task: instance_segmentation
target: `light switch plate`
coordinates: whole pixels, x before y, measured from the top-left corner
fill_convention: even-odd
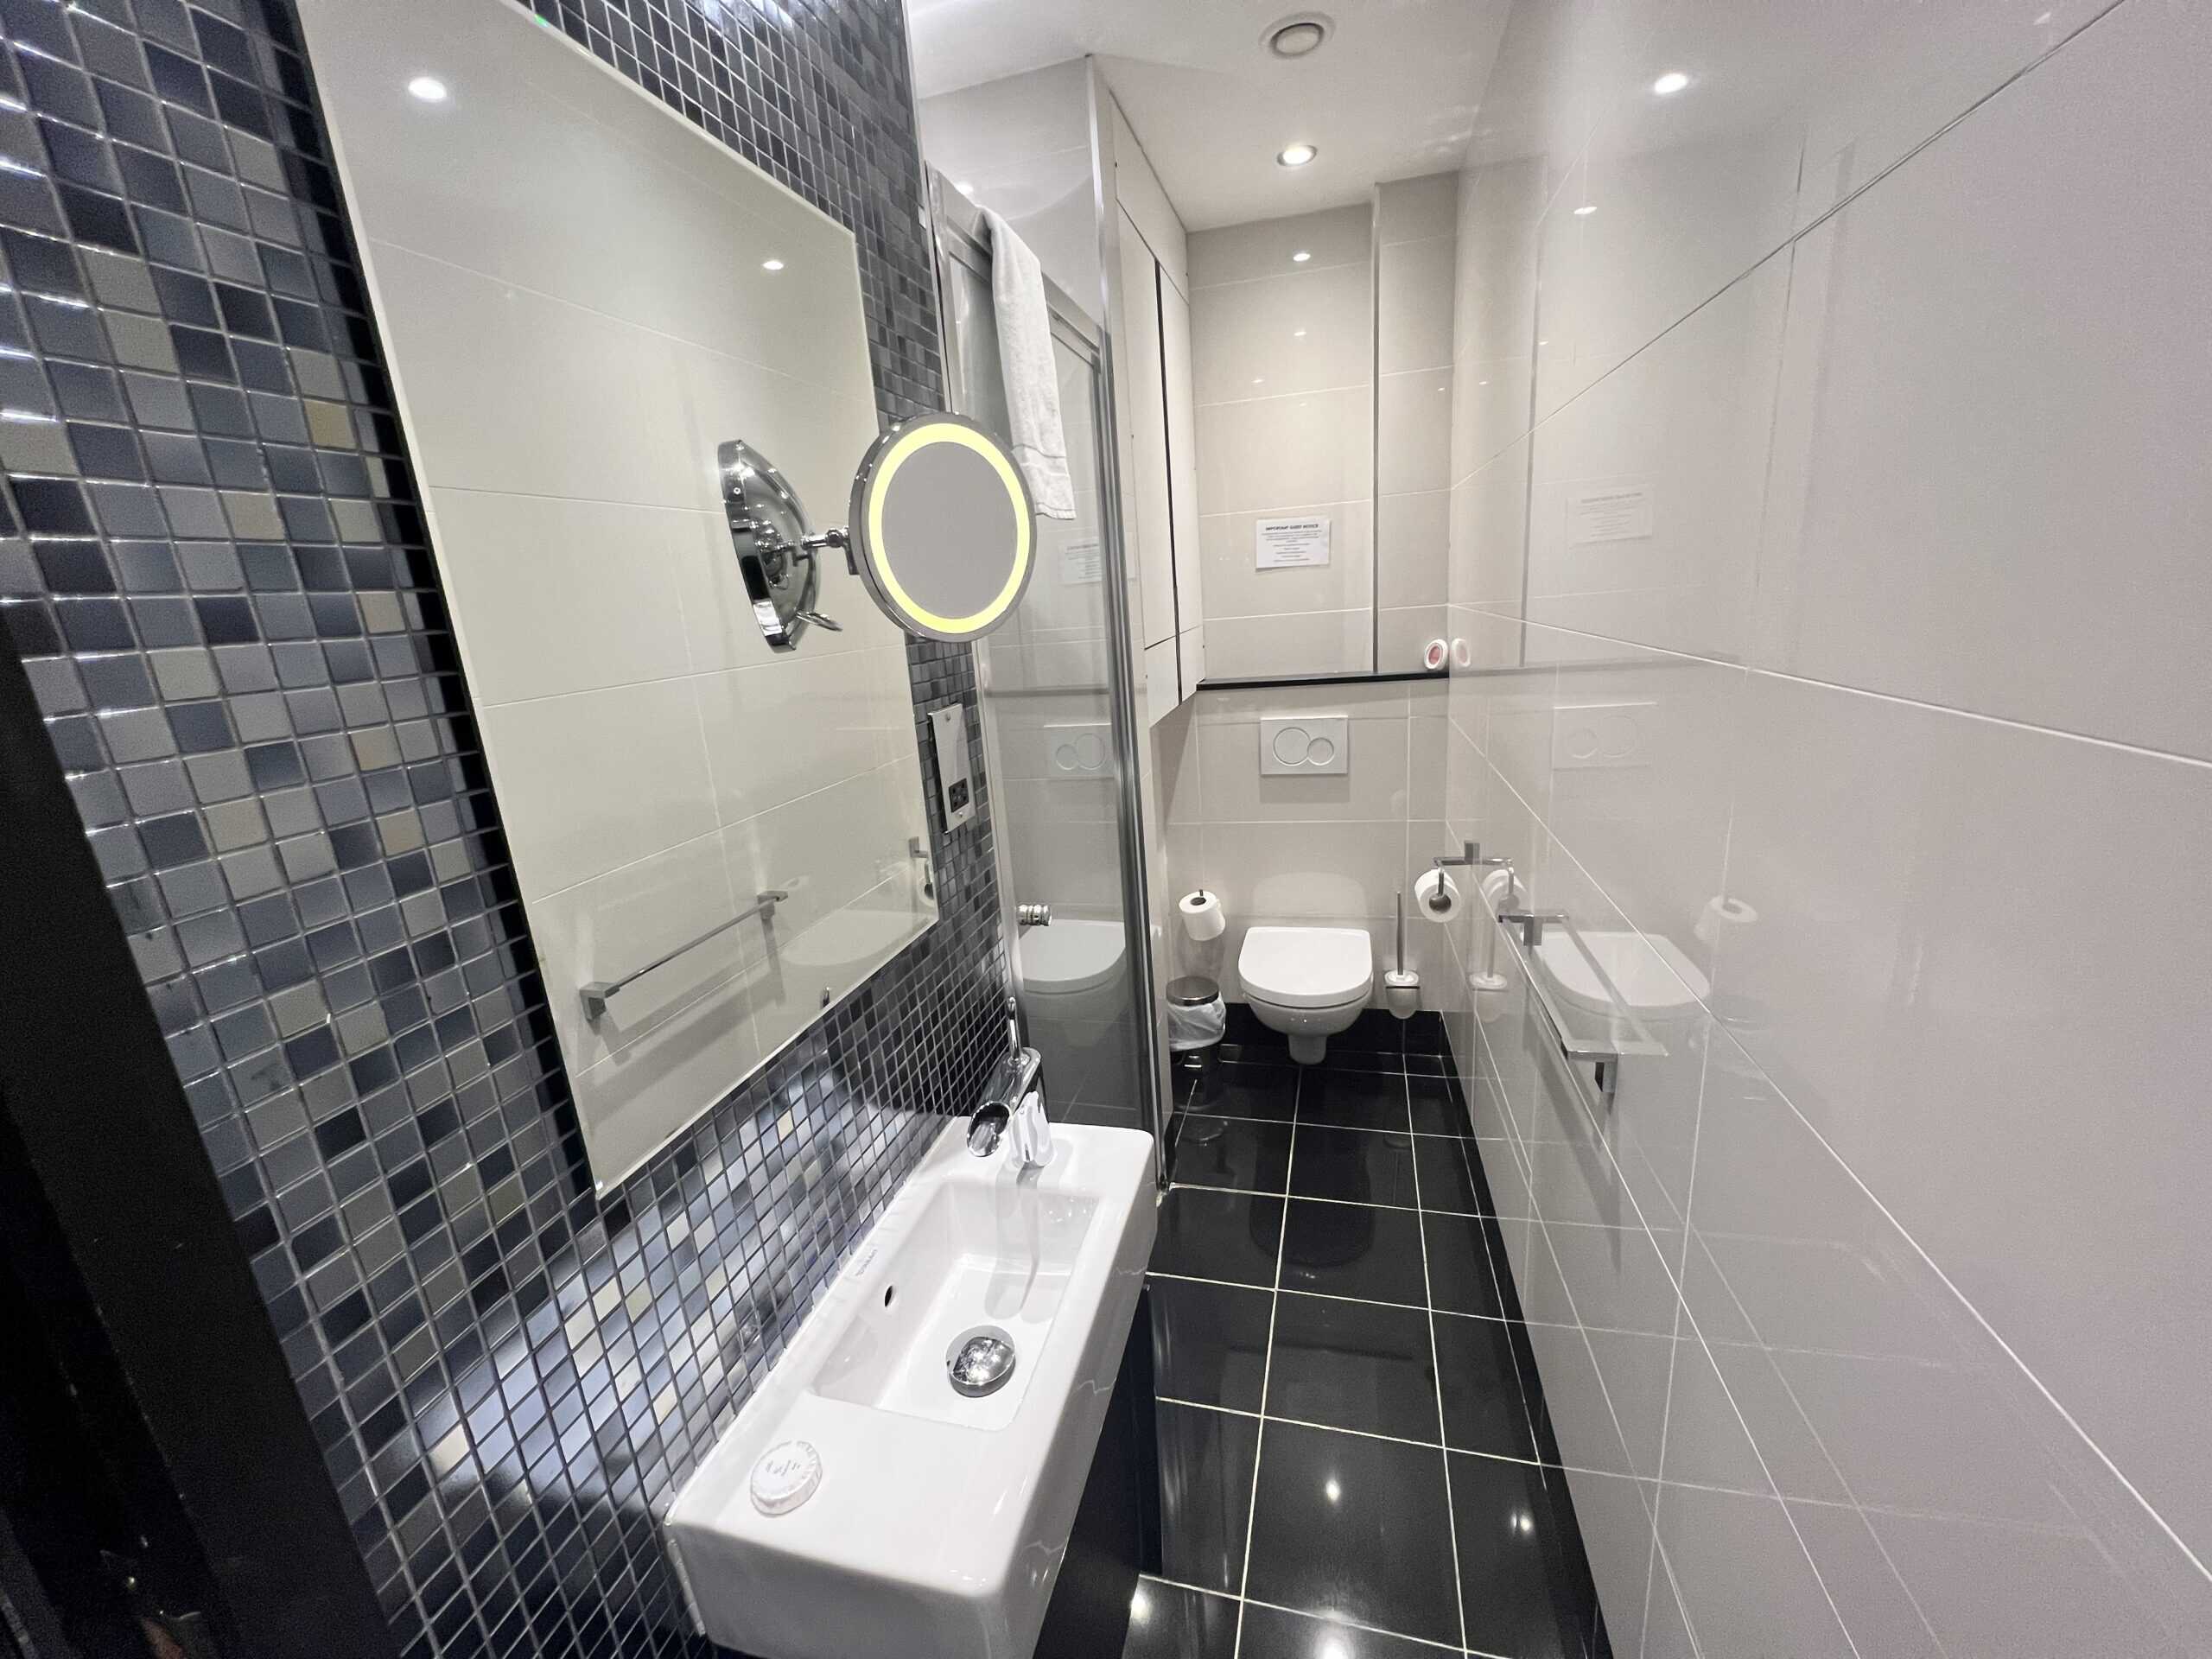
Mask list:
[[[947,832],[965,823],[974,816],[974,799],[963,706],[956,705],[931,712],[930,721],[937,767],[939,799],[944,827]]]
[[[1349,716],[1339,714],[1262,718],[1259,728],[1260,771],[1262,776],[1310,775],[1345,775],[1349,771]]]
[[[1551,758],[1554,770],[1617,768],[1649,764],[1649,748],[1656,736],[1658,707],[1656,702],[1640,702],[1563,705],[1554,707]]]

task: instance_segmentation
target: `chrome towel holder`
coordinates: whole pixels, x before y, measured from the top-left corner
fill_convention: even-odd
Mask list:
[[[747,920],[758,916],[772,926],[777,904],[790,898],[789,890],[772,889],[758,893],[755,904],[730,918],[619,979],[612,981],[594,981],[582,987],[579,995],[587,1021],[594,1023],[605,1014],[611,998],[640,978]]]

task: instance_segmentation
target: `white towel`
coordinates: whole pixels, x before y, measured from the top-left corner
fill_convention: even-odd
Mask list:
[[[1000,214],[986,211],[993,244],[993,295],[1003,378],[1014,455],[1030,486],[1038,512],[1047,518],[1066,520],[1074,518],[1073,499],[1060,407],[1057,372],[1041,268],[1034,253]]]

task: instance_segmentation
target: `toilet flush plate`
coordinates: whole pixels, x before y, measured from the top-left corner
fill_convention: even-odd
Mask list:
[[[1348,774],[1350,718],[1344,714],[1262,718],[1259,724],[1260,772],[1262,776]]]

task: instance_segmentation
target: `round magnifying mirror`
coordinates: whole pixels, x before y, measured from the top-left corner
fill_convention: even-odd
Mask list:
[[[1026,590],[1034,563],[1033,508],[1030,493],[1012,455],[993,434],[963,417],[941,412],[902,422],[880,435],[864,458],[854,484],[849,532],[856,570],[878,605],[906,630],[928,637],[954,641],[975,639],[1001,624]]]

